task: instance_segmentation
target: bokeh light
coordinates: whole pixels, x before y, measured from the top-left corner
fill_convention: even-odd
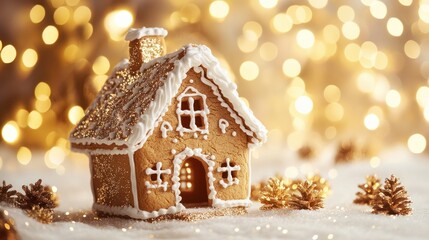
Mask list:
[[[17,154],[17,159],[20,164],[24,165],[28,165],[30,162],[32,158],[32,154],[29,148],[23,146],[19,148]]]
[[[55,26],[49,25],[44,29],[42,34],[42,38],[45,44],[50,45],[54,44],[57,40],[59,36],[59,34],[58,30]]]
[[[209,9],[210,15],[214,18],[220,20],[224,19],[228,14],[229,12],[229,6],[227,2],[222,0],[216,0],[211,3]]]
[[[310,48],[314,45],[315,39],[314,35],[311,31],[307,29],[302,29],[304,30],[301,30],[297,33],[296,40],[299,46],[306,49]]]
[[[308,114],[312,111],[313,107],[313,103],[312,99],[308,96],[301,96],[297,98],[294,105],[295,105],[295,107],[296,111],[302,114]]]
[[[132,14],[129,10],[125,9],[117,9],[119,10],[114,10],[107,14],[104,20],[104,27],[105,29],[108,33],[111,39],[115,41],[122,41],[125,33],[128,29],[133,23],[134,22],[134,18]]]
[[[7,64],[10,63],[11,63],[15,60],[17,53],[15,47],[11,45],[6,45],[2,50],[0,56],[2,61]]]
[[[402,35],[403,31],[403,23],[398,18],[394,18],[394,17],[389,19],[386,26],[389,33],[390,34],[393,36],[398,37]]]
[[[259,68],[257,64],[255,62],[251,61],[246,61],[242,63],[240,67],[240,75],[241,75],[243,79],[250,81],[254,80],[258,77],[259,73]]]
[[[18,124],[14,121],[9,121],[3,126],[2,131],[2,137],[4,141],[11,144],[17,142],[18,139],[20,135],[20,130]]]
[[[283,64],[282,69],[284,74],[289,77],[295,77],[299,75],[301,71],[301,64],[295,59],[288,59],[283,62]]]
[[[411,152],[417,154],[421,153],[425,150],[426,146],[426,138],[422,135],[417,133],[412,135],[408,138],[408,147]]]
[[[68,118],[71,124],[76,125],[81,119],[84,115],[84,110],[79,106],[74,106],[70,108],[68,112]]]
[[[378,116],[372,113],[366,115],[364,119],[364,124],[367,129],[371,130],[375,130],[379,127],[380,123],[380,120]]]
[[[43,6],[39,5],[34,5],[36,6],[33,6],[29,13],[30,19],[33,23],[39,23],[44,20],[45,14],[45,10]]]
[[[31,68],[36,64],[38,59],[38,55],[36,51],[33,49],[26,49],[23,54],[22,59],[22,61],[25,67],[30,68]]]

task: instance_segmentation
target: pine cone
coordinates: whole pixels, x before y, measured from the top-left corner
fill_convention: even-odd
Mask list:
[[[338,148],[337,153],[335,157],[335,163],[340,163],[349,162],[355,159],[356,157],[356,148],[355,144],[351,141],[347,141],[341,143]]]
[[[312,183],[316,185],[315,190],[319,191],[322,195],[322,197],[326,197],[330,191],[331,189],[329,182],[319,174],[316,174],[312,176],[307,176],[307,180],[312,182]]]
[[[39,222],[46,224],[54,222],[53,221],[53,210],[49,209],[44,209],[37,205],[34,205],[31,210],[25,210],[26,214],[30,217],[38,221]]]
[[[262,181],[257,184],[252,185],[251,188],[251,192],[250,199],[254,201],[258,201],[261,196],[262,189],[268,184],[264,181]]]
[[[381,187],[380,180],[376,175],[366,176],[366,183],[358,185],[358,187],[364,192],[358,192],[356,193],[356,197],[353,202],[356,204],[369,205],[371,205],[379,191],[380,185]]]
[[[268,180],[268,184],[264,187],[261,193],[261,197],[259,199],[260,202],[265,205],[260,209],[284,208],[287,206],[287,200],[289,196],[289,189],[283,180],[283,179],[275,177],[276,178],[271,178]]]
[[[46,186],[41,185],[42,181],[40,178],[35,184],[30,184],[30,188],[25,185],[21,186],[25,193],[25,195],[21,193],[17,193],[18,198],[17,199],[17,203],[20,208],[25,209],[31,209],[35,206],[39,206],[41,208],[47,209],[51,209],[57,207],[57,203],[55,201],[54,195],[50,188]]]
[[[322,192],[315,189],[317,185],[312,183],[312,182],[308,180],[298,185],[298,187],[296,193],[292,194],[292,195],[288,203],[288,207],[292,209],[304,209],[315,210],[321,208],[323,208],[323,199]]]
[[[413,211],[410,207],[411,200],[410,202],[407,192],[400,182],[398,178],[393,175],[391,175],[390,179],[386,177],[384,188],[380,188],[379,192],[372,203],[373,207],[372,213],[378,214],[399,215],[408,215]]]
[[[9,190],[13,187],[11,186],[13,185],[9,184],[7,186],[5,181],[3,181],[3,186],[0,186],[0,202],[3,202],[14,205],[16,198],[16,193],[18,193],[14,190]]]

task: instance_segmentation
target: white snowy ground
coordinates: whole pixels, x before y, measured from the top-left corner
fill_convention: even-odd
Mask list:
[[[402,147],[393,148],[380,154],[380,165],[373,169],[367,160],[360,161],[349,164],[334,165],[332,161],[335,151],[334,147],[328,148],[317,157],[309,162],[298,160],[297,156],[284,148],[282,144],[262,148],[255,156],[252,166],[252,180],[257,181],[281,172],[293,175],[297,173],[299,178],[309,172],[316,171],[329,179],[333,193],[326,198],[325,208],[317,211],[298,211],[284,210],[262,211],[258,210],[260,205],[256,203],[248,209],[249,213],[241,216],[220,217],[193,223],[180,221],[167,221],[155,223],[116,218],[105,219],[95,226],[77,222],[61,222],[45,225],[25,216],[20,210],[4,207],[15,220],[17,230],[23,239],[137,239],[156,238],[217,239],[221,238],[236,239],[282,238],[295,239],[429,239],[429,159],[427,155],[414,155]],[[91,209],[92,199],[89,183],[89,172],[85,164],[65,160],[65,174],[60,175],[44,166],[42,154],[35,153],[29,165],[25,166],[19,165],[16,160],[16,153],[8,148],[0,146],[0,156],[3,160],[3,165],[0,171],[0,180],[4,179],[19,189],[20,185],[31,183],[42,177],[45,184],[56,185],[61,204],[58,210],[74,212]],[[371,208],[352,204],[358,184],[364,181],[365,176],[374,173],[384,179],[392,173],[399,177],[406,188],[412,201],[413,214],[409,216],[401,216],[395,217],[371,214]]]

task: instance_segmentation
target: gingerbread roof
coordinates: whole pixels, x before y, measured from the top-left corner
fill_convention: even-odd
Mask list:
[[[92,104],[86,111],[85,115],[70,135],[71,144],[92,145],[110,145],[123,146],[115,149],[117,150],[125,147],[137,149],[142,146],[150,135],[160,119],[166,112],[174,97],[177,93],[187,72],[194,67],[203,66],[207,71],[207,76],[218,86],[222,96],[228,99],[234,112],[230,112],[231,115],[240,126],[243,131],[252,138],[252,143],[256,145],[266,140],[267,130],[239,97],[236,84],[229,80],[216,58],[212,54],[209,48],[203,45],[186,45],[175,52],[143,64],[138,74],[131,74],[126,60],[116,66],[111,77],[108,79]]]

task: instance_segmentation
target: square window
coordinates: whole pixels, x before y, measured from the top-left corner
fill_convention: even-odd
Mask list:
[[[190,122],[191,124],[191,119],[189,115],[182,115],[180,116],[181,120],[181,124],[183,128],[191,129]]]
[[[181,110],[190,110],[189,102],[188,100],[190,99],[186,98],[183,98],[181,101]]]
[[[203,110],[203,101],[201,97],[195,97],[194,100],[194,111],[199,111]]]
[[[196,115],[195,118],[195,124],[198,128],[203,129],[204,129],[204,120],[203,116],[199,115]]]

